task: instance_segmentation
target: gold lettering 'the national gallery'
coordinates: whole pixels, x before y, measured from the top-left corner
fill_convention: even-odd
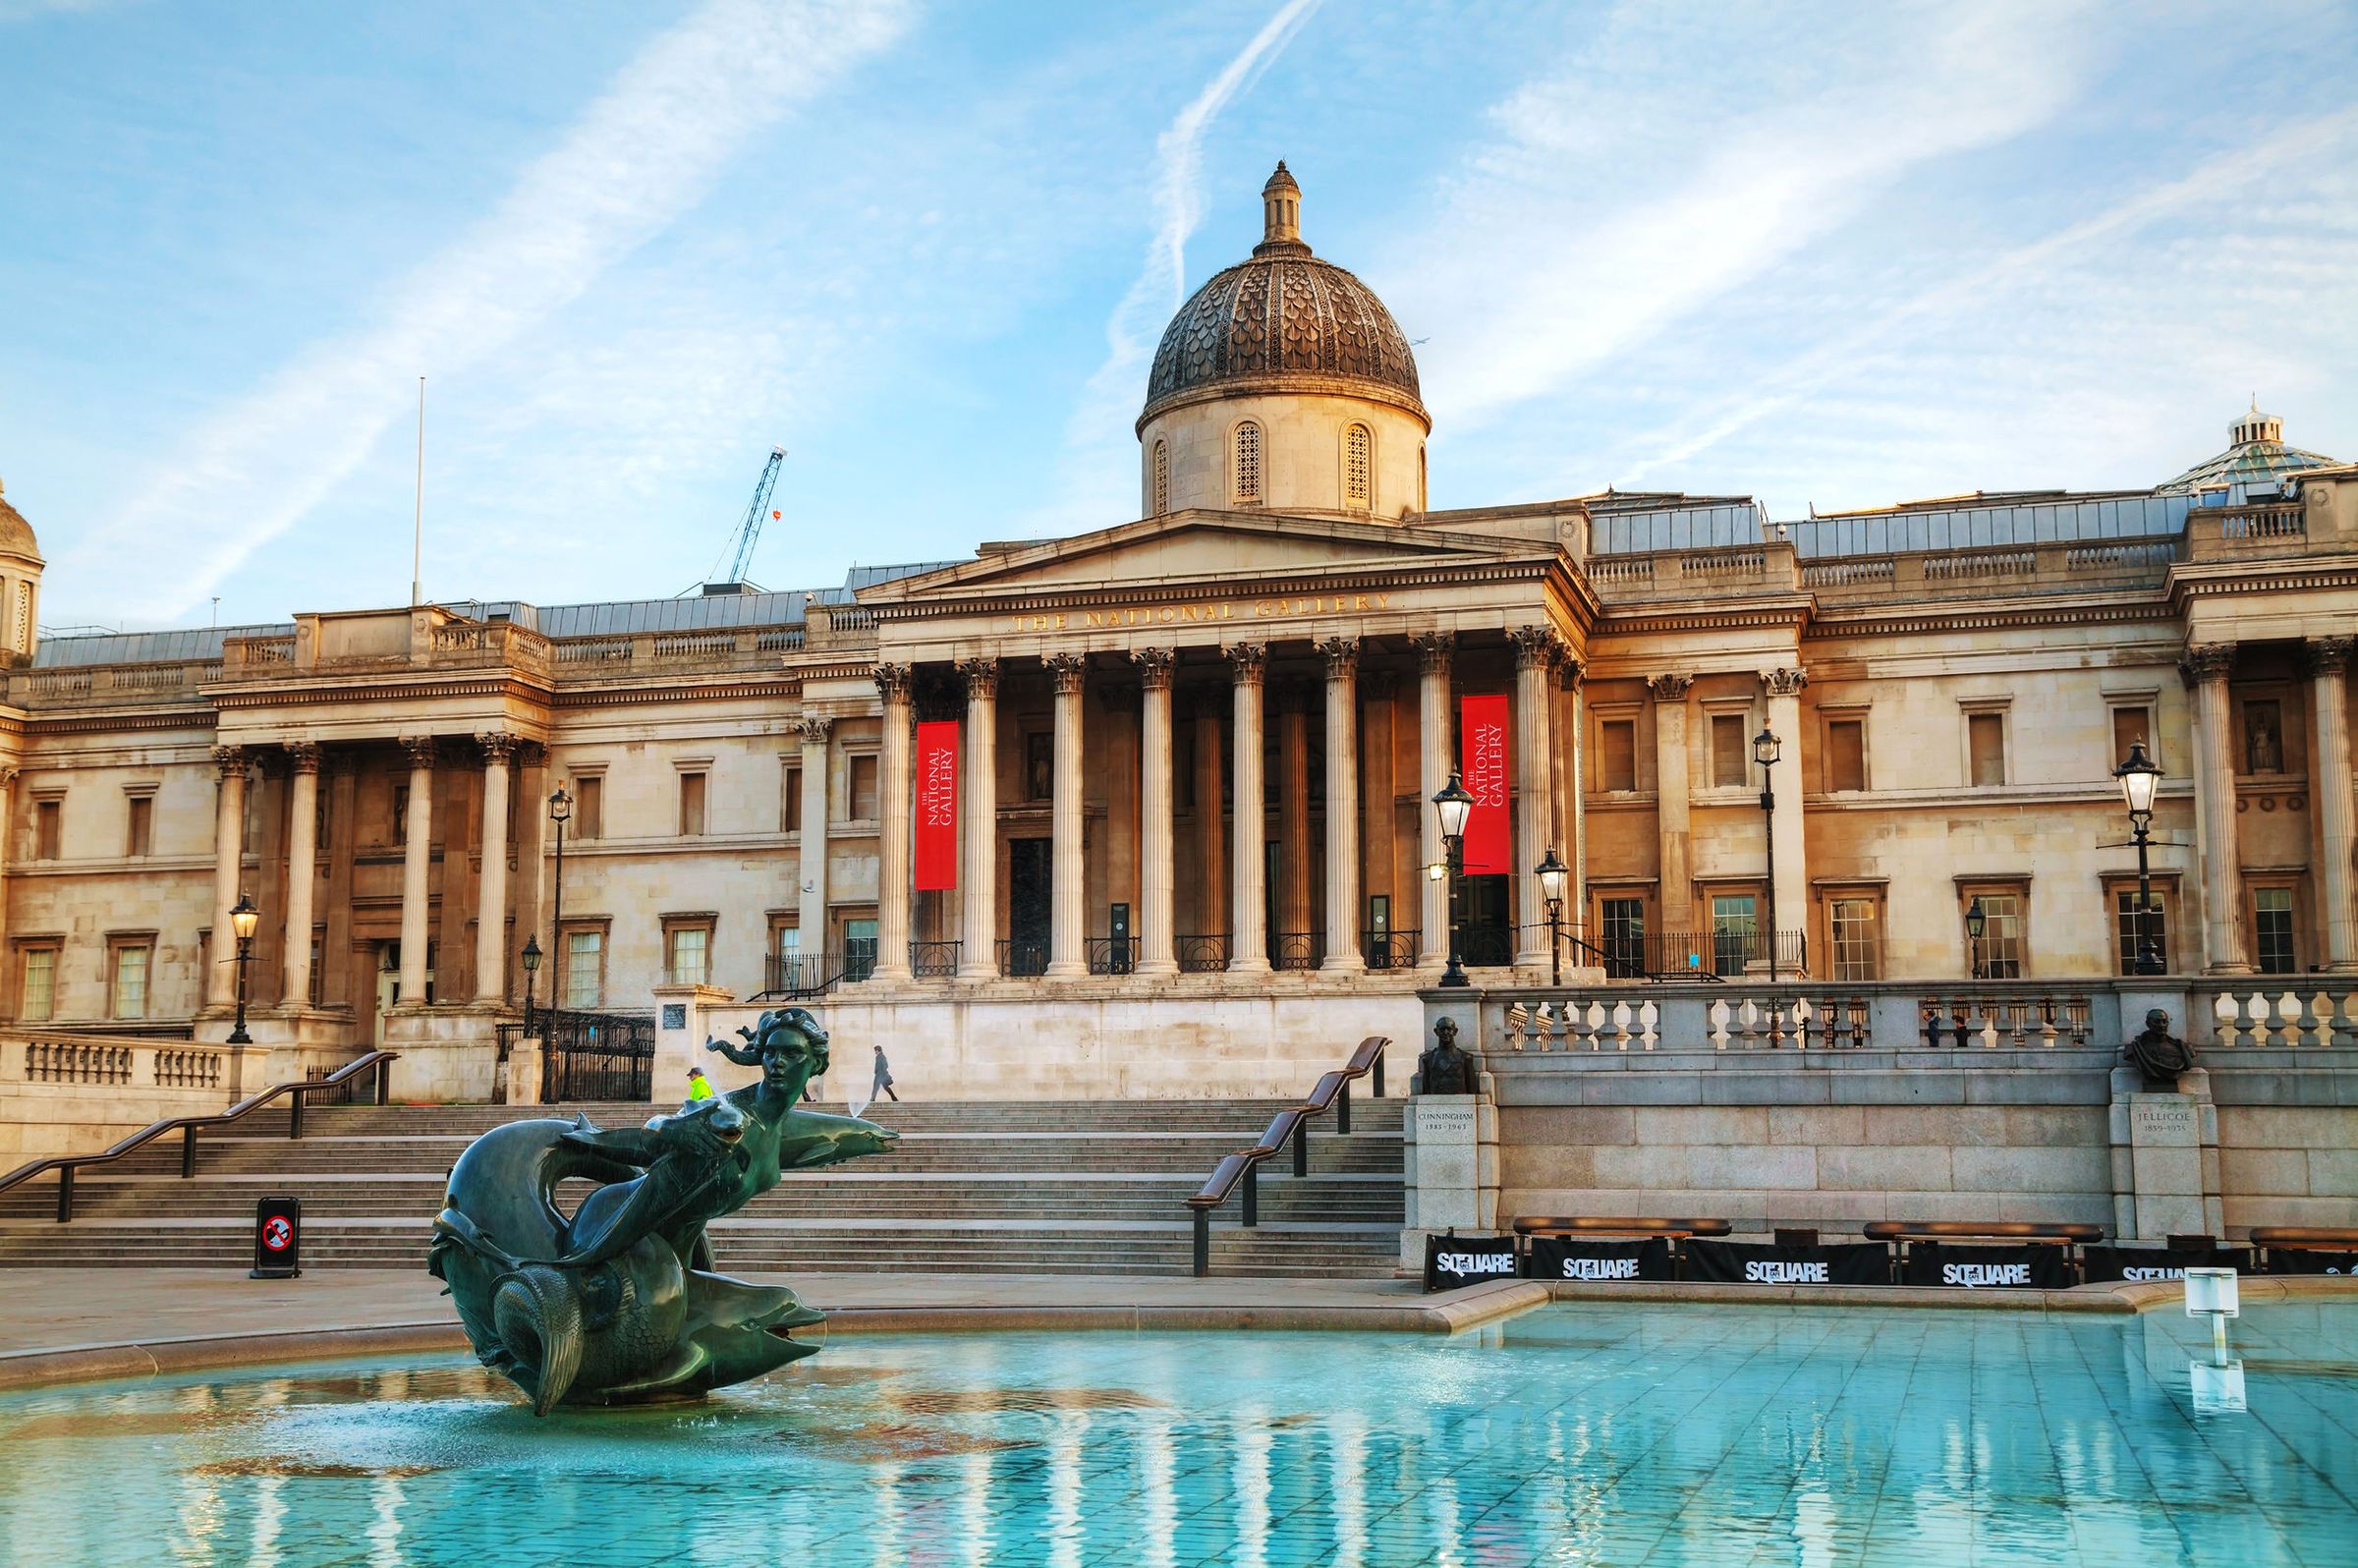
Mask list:
[[[1012,616],[1010,631],[1018,634],[1086,630],[1107,630],[1163,625],[1188,625],[1387,611],[1392,594],[1385,592],[1345,595],[1279,596],[1157,606],[1143,606]]]

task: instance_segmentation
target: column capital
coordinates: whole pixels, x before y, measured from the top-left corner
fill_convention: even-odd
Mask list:
[[[1343,636],[1328,639],[1317,644],[1317,649],[1324,660],[1328,682],[1348,681],[1355,678],[1360,650],[1360,638]]]
[[[285,748],[291,773],[298,775],[315,775],[320,771],[322,760],[322,749],[316,742],[299,741],[290,743]]]
[[[1148,691],[1166,691],[1170,689],[1173,674],[1174,649],[1158,646],[1133,649],[1130,656],[1139,666],[1142,687]]]
[[[412,769],[431,769],[436,762],[437,741],[434,736],[400,737],[397,742],[408,755]]]
[[[0,766],[0,792],[4,792],[12,786],[20,775],[21,770],[17,767],[13,766]]]
[[[999,675],[999,660],[995,657],[957,661],[956,668],[965,684],[970,700],[992,699],[996,697]]]
[[[519,746],[519,737],[503,732],[482,732],[474,737],[483,756],[485,765],[509,766]]]
[[[915,671],[911,664],[886,662],[875,665],[871,673],[881,700],[888,704],[896,702],[906,703],[911,700]]]
[[[1508,636],[1516,650],[1518,669],[1549,669],[1564,652],[1562,641],[1552,627],[1526,625],[1511,630]]]
[[[240,746],[224,745],[213,748],[213,757],[222,779],[226,780],[234,776],[243,779],[251,763],[252,759],[248,749]]]
[[[1057,696],[1077,696],[1083,691],[1088,669],[1088,655],[1077,651],[1042,655],[1041,664],[1051,675],[1054,691]]]
[[[1808,683],[1807,669],[1797,666],[1761,671],[1759,677],[1768,696],[1774,698],[1798,697]]]
[[[2358,638],[2346,635],[2308,639],[2302,646],[2307,671],[2311,676],[2338,675],[2346,670],[2354,649],[2358,649]]]
[[[834,721],[830,717],[822,715],[810,715],[799,718],[796,722],[796,728],[806,747],[826,745]]]
[[[2213,643],[2189,645],[2178,666],[2183,681],[2189,688],[2213,681],[2223,681],[2228,676],[2234,661],[2237,645],[2232,643]]]
[[[1585,680],[1586,668],[1585,662],[1567,651],[1559,661],[1557,675],[1559,687],[1566,692],[1577,692],[1581,690]]]
[[[1223,645],[1221,655],[1230,663],[1234,684],[1259,686],[1265,676],[1267,645],[1263,643],[1239,643]]]
[[[1426,674],[1446,673],[1451,667],[1457,636],[1452,630],[1411,634],[1410,641],[1419,655],[1420,671]]]
[[[1648,692],[1656,702],[1682,701],[1692,686],[1694,678],[1691,674],[1673,672],[1653,676],[1647,681]]]

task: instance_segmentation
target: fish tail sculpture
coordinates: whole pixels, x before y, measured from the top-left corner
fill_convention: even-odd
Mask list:
[[[743,1047],[708,1044],[736,1061],[763,1066],[762,1082],[631,1129],[598,1130],[584,1118],[514,1121],[477,1138],[453,1166],[428,1257],[428,1270],[445,1282],[477,1358],[525,1389],[538,1417],[563,1404],[609,1404],[691,1397],[771,1372],[819,1348],[794,1333],[824,1321],[789,1290],[733,1279],[715,1272],[705,1225],[775,1187],[785,1169],[808,1168],[892,1148],[899,1135],[870,1122],[800,1110],[803,1085],[825,1068],[827,1036],[807,1010],[764,1013]],[[598,1184],[569,1215],[556,1204],[558,1185],[572,1178]]]

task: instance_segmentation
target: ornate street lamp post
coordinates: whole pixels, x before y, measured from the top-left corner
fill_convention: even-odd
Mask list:
[[[1774,800],[1770,782],[1772,767],[1781,757],[1781,740],[1766,727],[1755,738],[1753,744],[1754,757],[1764,770],[1760,802],[1764,814],[1767,874],[1765,908],[1770,982],[1774,984],[1778,978],[1778,960],[1776,948],[1777,915],[1774,870],[1773,821]]]
[[[242,891],[239,900],[229,913],[236,941],[237,987],[235,1024],[227,1043],[248,1044],[253,1042],[247,1025],[248,972],[252,957],[253,940],[258,927],[260,913],[248,894]]]
[[[554,893],[552,904],[552,949],[561,959],[566,951],[562,924],[563,863],[565,828],[573,811],[573,800],[561,783],[548,799],[548,815],[555,828]],[[562,962],[552,980],[552,1013],[562,1009],[563,999],[561,987],[566,966]]]
[[[2140,976],[2162,975],[2166,967],[2159,944],[2153,937],[2150,920],[2153,904],[2149,861],[2150,832],[2155,799],[2162,771],[2148,757],[2142,741],[2134,741],[2124,761],[2112,771],[2122,788],[2138,857],[2138,899],[2134,915],[2136,945],[2134,973]]]
[[[1551,985],[1561,986],[1560,940],[1560,922],[1568,886],[1569,868],[1558,857],[1554,848],[1550,845],[1542,863],[1534,869],[1541,887],[1550,932]]]
[[[522,1034],[527,1037],[531,1037],[533,1016],[535,976],[543,955],[536,939],[536,933],[531,933],[521,954],[521,964],[527,978],[527,992]]]
[[[1966,930],[1969,939],[1971,976],[1977,980],[1984,978],[1984,970],[1982,942],[1987,923],[1987,917],[1978,894],[1970,902],[1964,918]]]
[[[1475,798],[1463,787],[1459,773],[1452,771],[1445,786],[1432,798],[1446,854],[1440,870],[1449,881],[1449,954],[1446,968],[1438,985],[1446,987],[1464,987],[1470,983],[1462,963],[1461,942],[1464,835]]]

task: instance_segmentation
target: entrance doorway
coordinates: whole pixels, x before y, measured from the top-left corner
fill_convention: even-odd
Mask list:
[[[1008,976],[1037,976],[1045,972],[1052,926],[1052,896],[1051,840],[1044,838],[1010,839],[1009,945],[1001,970]]]
[[[1501,967],[1513,964],[1514,933],[1509,914],[1509,878],[1503,874],[1482,874],[1463,877],[1463,961],[1467,966]]]

